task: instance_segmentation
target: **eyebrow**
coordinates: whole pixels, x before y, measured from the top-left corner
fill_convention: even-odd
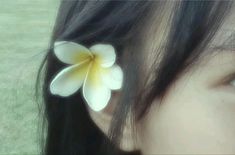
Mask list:
[[[212,49],[217,50],[222,50],[231,51],[235,51],[235,31],[231,33],[225,40],[222,44],[223,45],[217,45],[219,46],[215,45],[213,46]]]

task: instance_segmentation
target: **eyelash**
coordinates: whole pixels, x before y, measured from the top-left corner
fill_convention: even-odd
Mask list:
[[[227,84],[229,84],[235,87],[235,73],[233,73],[231,74],[224,79],[224,83]]]
[[[235,87],[235,77],[234,79],[229,82],[229,83]]]
[[[213,88],[225,88],[225,87],[230,89],[231,90],[235,90],[235,72],[233,73],[231,73],[229,74],[219,81],[218,81],[212,85],[210,86]]]
[[[232,73],[228,75],[224,78],[218,83],[215,85],[220,86],[230,86],[235,87],[235,72],[233,73]]]

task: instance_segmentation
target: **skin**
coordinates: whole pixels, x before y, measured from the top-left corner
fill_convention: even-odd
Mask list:
[[[235,9],[233,9],[230,16],[226,20],[216,35],[210,46],[206,50],[211,54],[208,54],[186,72],[182,73],[176,81],[172,84],[160,106],[160,100],[156,99],[150,111],[138,125],[138,132],[139,136],[138,146],[142,153],[143,154],[235,154],[235,116],[234,112],[235,108],[235,85],[230,84],[231,81],[235,80],[235,76],[228,78],[230,75],[235,73],[235,52],[229,49],[216,50],[212,48],[215,45],[220,45],[235,29],[234,18],[235,20]]]
[[[235,54],[224,50],[225,54],[218,54],[204,66],[199,67],[192,72],[188,72],[181,76],[171,87],[167,95],[163,100],[161,106],[158,104],[153,104],[151,110],[139,124],[139,139],[140,137],[139,145],[143,154],[170,153],[168,154],[177,153],[181,153],[190,154],[194,153],[199,154],[226,154],[235,154],[235,133],[235,123],[234,125],[235,117],[234,113],[235,105],[235,87],[228,84],[220,83],[226,76],[235,71],[235,64],[232,58],[235,59]],[[158,103],[161,101],[157,100],[154,102]]]
[[[221,27],[205,53],[210,53],[200,59],[200,61],[196,62],[193,67],[179,75],[179,76],[169,88],[163,100],[156,99],[152,105],[149,112],[144,117],[141,121],[136,124],[137,130],[137,142],[131,139],[131,134],[130,126],[126,125],[123,139],[121,149],[128,151],[139,149],[144,155],[151,154],[235,154],[235,94],[235,86],[229,82],[235,80],[235,53],[230,49],[217,49],[211,48],[215,45],[219,45],[230,35],[235,31],[235,10],[233,6],[232,11]],[[89,110],[90,114],[94,121],[103,132],[107,133],[116,99],[118,96],[117,94],[113,96],[111,104],[103,111],[99,113]],[[153,40],[157,39],[155,43],[160,46],[159,41],[159,36],[163,39],[163,29],[159,28],[156,32],[158,35],[151,35]],[[153,32],[151,28],[146,28],[146,34]],[[150,43],[145,46],[151,48]],[[168,17],[168,13],[164,14]],[[150,52],[147,57],[152,54]],[[233,74],[234,76],[229,76]]]

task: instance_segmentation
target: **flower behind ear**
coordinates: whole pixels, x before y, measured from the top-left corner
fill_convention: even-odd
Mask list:
[[[50,87],[50,92],[55,95],[66,97],[72,95],[82,87],[82,93],[85,100],[91,109],[95,111],[100,111],[106,107],[111,97],[111,90],[116,90],[121,89],[123,81],[123,71],[119,66],[115,64],[116,56],[115,51],[112,45],[106,44],[97,44],[92,46],[88,49],[82,45],[72,42],[63,41],[54,43],[54,52],[57,58],[64,63],[71,65],[61,70],[54,78],[51,82]]]

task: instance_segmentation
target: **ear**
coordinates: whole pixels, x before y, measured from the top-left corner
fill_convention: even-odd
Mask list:
[[[108,135],[108,131],[110,126],[113,114],[115,108],[117,103],[120,96],[120,93],[114,92],[113,91],[111,99],[109,103],[106,108],[101,111],[98,112],[94,111],[88,106],[89,112],[90,115],[95,124],[101,129],[106,136]],[[131,128],[130,123],[127,122],[125,126],[124,125],[123,137],[121,141],[121,147],[120,149],[124,151],[134,151],[138,149],[137,146],[137,145],[133,138],[133,134]]]

